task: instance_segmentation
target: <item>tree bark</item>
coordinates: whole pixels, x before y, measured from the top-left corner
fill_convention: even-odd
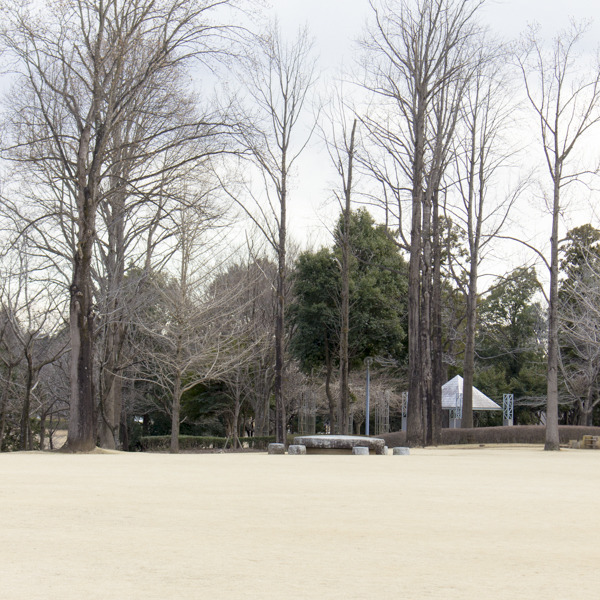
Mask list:
[[[181,400],[181,374],[178,370],[175,374],[174,381],[172,406],[171,417],[171,430],[170,453],[178,453],[179,451],[180,412]]]
[[[21,412],[20,427],[20,449],[23,451],[30,449],[33,449],[29,446],[30,418],[31,391],[33,386],[33,378],[34,376],[32,362],[32,357],[30,352],[26,351],[25,355],[27,363],[27,371],[23,404]]]
[[[340,433],[338,426],[338,420],[336,417],[336,402],[331,390],[331,380],[333,369],[330,350],[329,349],[329,344],[327,332],[325,332],[325,361],[326,369],[325,390],[329,408],[330,433]]]
[[[415,132],[415,151],[412,184],[412,212],[408,287],[408,343],[409,365],[409,384],[407,418],[407,445],[412,446],[423,446],[425,442],[425,426],[423,410],[421,344],[420,330],[421,326],[421,284],[422,220],[424,158],[425,118],[424,99],[421,92],[418,96],[418,109],[416,113]]]
[[[348,384],[349,374],[349,361],[348,352],[350,308],[350,283],[350,218],[355,136],[357,120],[354,119],[347,154],[348,163],[347,168],[347,177],[344,183],[344,196],[345,204],[343,214],[343,226],[341,244],[342,253],[341,268],[341,315],[340,338],[340,387],[341,423],[342,433],[349,434],[349,388]]]
[[[277,443],[286,444],[286,421],[284,393],[285,339],[285,310],[286,278],[286,193],[285,176],[283,182],[280,200],[280,214],[278,256],[277,293],[277,307],[275,329],[275,373],[274,388],[276,413],[275,434]]]
[[[558,246],[559,242],[558,234],[560,211],[560,178],[561,164],[556,164],[554,178],[554,192],[552,218],[551,253],[550,260],[550,283],[548,329],[547,389],[546,424],[545,450],[553,451],[560,450],[558,420],[558,354],[559,350],[558,341],[558,277],[559,273]]]
[[[434,202],[433,229],[433,281],[432,304],[432,369],[433,385],[432,396],[433,404],[430,417],[429,428],[431,432],[431,443],[438,446],[441,441],[442,415],[442,386],[445,381],[443,363],[443,340],[442,311],[441,250],[442,245],[439,209],[439,194],[436,190],[433,198]]]
[[[80,214],[78,229],[78,239],[77,250],[74,257],[74,267],[73,278],[70,291],[71,379],[71,392],[68,434],[65,450],[76,452],[87,452],[93,450],[96,444],[96,421],[94,397],[93,371],[94,319],[92,307],[91,280],[91,264],[94,233],[95,216],[86,191],[84,195],[87,201]]]
[[[6,425],[6,410],[8,402],[9,388],[12,377],[13,366],[10,363],[8,366],[6,380],[7,382],[2,392],[2,396],[0,402],[0,451],[1,453],[3,444]]]

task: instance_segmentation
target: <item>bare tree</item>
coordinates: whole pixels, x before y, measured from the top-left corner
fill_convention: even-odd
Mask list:
[[[339,177],[340,188],[333,191],[342,212],[341,228],[335,234],[340,238],[336,241],[341,250],[341,292],[339,342],[339,362],[340,384],[339,413],[337,426],[342,434],[349,434],[351,425],[349,411],[350,394],[349,385],[349,343],[350,321],[350,267],[351,257],[350,222],[357,152],[357,117],[348,117],[349,111],[344,101],[342,88],[334,91],[334,99],[329,109],[324,111],[324,122],[321,126],[321,136],[326,144],[332,162]],[[336,422],[330,422],[332,430],[336,430]]]
[[[511,117],[514,106],[508,88],[505,68],[507,52],[495,45],[485,47],[481,44],[475,70],[465,90],[460,123],[456,132],[454,169],[450,176],[456,180],[448,193],[444,211],[449,220],[465,239],[464,256],[456,253],[453,248],[447,247],[448,264],[454,280],[466,298],[465,341],[463,368],[464,383],[461,427],[473,427],[473,407],[472,400],[477,312],[479,268],[494,241],[506,223],[511,210],[523,189],[522,183],[507,192],[501,191],[501,176],[511,164],[510,160],[514,150],[508,140],[509,128],[513,122]],[[455,201],[453,192],[457,192]]]
[[[273,325],[277,302],[275,291],[275,283],[277,275],[277,265],[271,260],[257,257],[255,248],[250,244],[248,250],[248,257],[240,263],[229,266],[224,274],[216,278],[212,285],[214,294],[230,296],[232,289],[239,289],[240,293],[235,295],[235,303],[230,306],[238,316],[238,321],[243,323],[245,344],[252,347],[252,351],[246,359],[238,364],[231,373],[225,376],[225,382],[232,382],[236,393],[250,405],[254,417],[256,435],[270,435],[271,411],[270,401],[272,396],[274,371]]]
[[[295,41],[288,45],[282,39],[277,25],[273,25],[267,33],[257,40],[258,50],[251,58],[248,68],[250,75],[248,87],[256,107],[249,126],[242,130],[242,141],[259,171],[264,183],[261,198],[255,198],[254,208],[241,204],[242,208],[262,232],[275,254],[277,261],[277,307],[275,321],[275,359],[274,390],[276,410],[276,440],[284,444],[286,436],[286,424],[284,390],[285,348],[285,312],[287,288],[287,266],[286,257],[288,241],[287,226],[287,214],[289,198],[289,182],[292,169],[310,137],[310,132],[302,138],[298,132],[309,92],[315,80],[314,62],[311,56],[312,44],[306,30],[300,31]]]
[[[96,439],[96,423],[93,361],[95,320],[92,286],[92,262],[97,229],[97,215],[114,163],[122,159],[113,143],[121,129],[136,112],[147,110],[157,90],[166,84],[193,58],[208,60],[222,49],[222,29],[209,21],[216,9],[229,2],[225,0],[167,0],[139,3],[133,0],[110,0],[106,2],[74,1],[38,6],[35,13],[19,2],[10,3],[5,10],[6,26],[2,33],[2,41],[15,58],[20,74],[13,112],[14,142],[10,157],[35,168],[40,184],[61,189],[58,212],[63,212],[65,203],[71,204],[73,222],[66,234],[71,248],[69,257],[72,265],[70,292],[71,356],[71,394],[69,432],[66,448],[72,451],[93,449]],[[181,123],[172,123],[147,132],[155,142],[176,129],[191,139],[214,124],[195,119]]]
[[[600,69],[596,63],[589,69],[582,69],[582,59],[578,54],[587,26],[572,23],[570,28],[557,35],[549,46],[543,43],[538,28],[531,28],[523,39],[521,53],[517,58],[530,104],[537,118],[539,138],[551,184],[551,198],[547,201],[552,220],[549,259],[542,256],[550,274],[548,301],[548,348],[547,379],[546,450],[559,450],[558,411],[558,376],[559,356],[558,335],[559,331],[558,310],[559,299],[558,294],[559,261],[558,256],[560,215],[564,207],[563,191],[570,185],[580,181],[585,174],[590,172],[576,158],[575,148],[582,146],[586,138],[600,121]]]
[[[164,410],[171,416],[171,452],[179,452],[179,431],[181,419],[181,397],[201,383],[228,376],[252,357],[255,343],[247,334],[247,324],[239,317],[246,307],[238,299],[245,296],[246,288],[238,282],[234,286],[211,285],[212,273],[220,267],[217,260],[219,247],[223,243],[222,236],[215,227],[223,211],[216,199],[217,189],[195,186],[185,182],[181,185],[180,207],[173,215],[175,228],[173,240],[176,244],[176,251],[169,262],[176,267],[176,274],[154,289],[156,296],[154,303],[162,319],[152,318],[154,311],[146,314],[147,307],[140,307],[140,317],[135,325],[139,333],[137,355],[144,357],[136,378],[152,381],[165,391],[161,396]]]
[[[439,196],[443,176],[451,156],[451,143],[459,114],[463,91],[473,66],[472,41],[477,31],[475,16],[482,0],[420,0],[414,5],[404,0],[400,2],[371,2],[376,21],[364,43],[366,79],[363,85],[373,93],[376,100],[364,122],[374,143],[382,150],[382,160],[370,161],[373,174],[383,185],[386,208],[395,207],[399,233],[403,246],[410,252],[409,275],[409,391],[408,442],[413,445],[423,445],[436,440],[441,426],[441,346],[439,210]],[[410,235],[405,230],[403,214],[410,210]]]
[[[587,248],[579,248],[584,262],[575,271],[574,276],[562,283],[560,293],[560,308],[559,312],[561,349],[560,364],[564,384],[568,394],[575,404],[578,425],[592,426],[594,408],[600,404],[600,262],[596,253]]]
[[[0,305],[2,309],[1,341],[0,352],[7,371],[7,386],[14,375],[18,375],[19,392],[19,449],[24,450],[33,449],[33,433],[31,427],[31,416],[36,398],[36,389],[40,382],[40,372],[48,365],[56,361],[69,350],[67,339],[59,334],[64,330],[64,300],[60,284],[52,280],[52,276],[30,256],[26,238],[22,238],[20,243],[11,254],[15,257],[11,269],[3,274],[0,290]],[[4,392],[1,413],[5,416],[7,387]],[[36,413],[43,412],[43,402],[39,402]],[[9,258],[4,256],[4,266],[9,267]],[[18,373],[14,369],[20,365]]]

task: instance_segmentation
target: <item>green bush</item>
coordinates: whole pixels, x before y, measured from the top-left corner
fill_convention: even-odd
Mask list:
[[[516,425],[518,426],[481,427],[470,429],[441,429],[441,445],[448,445],[478,443],[481,444],[500,444],[504,443],[515,444],[545,444],[545,427],[541,425]],[[580,439],[585,435],[600,435],[600,427],[588,427],[559,425],[560,444],[567,444],[572,439]],[[406,446],[406,432],[396,432],[377,436],[384,439],[389,447]]]
[[[227,447],[231,448],[233,441],[231,438],[208,436],[179,435],[179,447],[181,451],[190,450],[223,449],[227,442]],[[170,445],[170,435],[162,435],[160,436],[142,436],[139,441],[141,450],[151,452],[169,451]],[[256,436],[254,437],[243,437],[239,439],[243,445],[247,444],[249,449],[260,450],[267,450],[268,444],[275,441],[274,436]]]

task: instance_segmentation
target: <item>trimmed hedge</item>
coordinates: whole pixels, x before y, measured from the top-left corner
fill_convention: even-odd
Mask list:
[[[514,426],[485,427],[465,429],[442,429],[441,436],[441,445],[476,444],[500,444],[504,443],[521,444],[545,444],[545,426],[537,425],[518,425]],[[570,440],[581,440],[584,435],[600,436],[600,427],[565,426],[561,425],[559,429],[559,439],[561,444],[568,444]],[[389,447],[406,446],[406,432],[395,432],[376,436],[384,439]]]
[[[179,448],[181,451],[190,450],[199,450],[224,449],[227,442],[229,448],[232,448],[233,439],[222,437],[181,435],[179,438]],[[161,436],[142,436],[140,439],[141,450],[152,452],[169,451],[170,445],[171,435],[165,435]],[[240,438],[240,442],[244,445],[248,444],[248,448],[258,450],[267,450],[268,444],[275,441],[275,436],[258,436],[254,437],[244,437]]]

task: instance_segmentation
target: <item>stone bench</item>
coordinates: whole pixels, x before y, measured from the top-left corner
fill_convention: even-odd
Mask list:
[[[385,443],[384,439],[371,437],[342,435],[310,435],[308,436],[298,436],[294,438],[294,444],[306,446],[306,454],[351,454],[354,447],[363,447],[368,448],[370,454],[386,454]]]

